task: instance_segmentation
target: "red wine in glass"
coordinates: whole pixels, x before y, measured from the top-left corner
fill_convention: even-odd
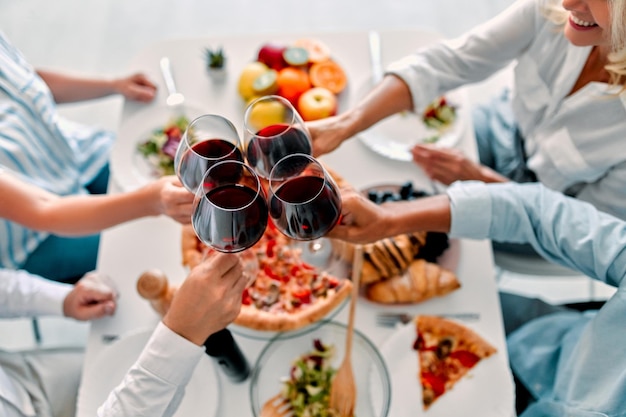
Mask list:
[[[312,150],[311,143],[308,134],[299,128],[289,126],[285,124],[274,124],[266,127],[257,132],[249,141],[246,151],[246,156],[249,163],[253,168],[263,176],[268,177],[271,170],[276,163],[285,156],[296,153],[311,154]]]
[[[237,252],[245,249],[255,244],[261,237],[267,225],[268,212],[266,204],[262,196],[250,188],[240,185],[226,185],[211,190],[205,194],[204,198],[193,218],[194,226],[199,238],[205,242],[209,242],[214,249],[224,252]],[[200,214],[208,211],[208,215]]]
[[[296,240],[313,240],[324,236],[339,220],[342,208],[340,193],[332,180],[318,162],[309,156],[296,154],[287,157],[278,164],[272,172],[270,179],[270,185],[269,214],[279,230],[289,237]],[[285,177],[281,174],[277,174],[277,171],[289,174]]]
[[[178,146],[174,161],[175,171],[182,184],[190,191],[194,193],[198,188],[204,175],[211,166],[220,161],[229,159],[243,162],[243,155],[241,149],[241,142],[236,129],[230,121],[219,115],[207,114],[194,119],[188,126]]]
[[[207,170],[218,161],[230,159],[243,162],[243,155],[240,149],[230,142],[222,139],[208,139],[196,143],[182,155],[178,172],[181,181],[187,189],[196,190]]]
[[[251,168],[239,161],[228,160],[215,163],[205,174],[197,191],[192,216],[192,224],[199,239],[216,250],[224,252],[239,252],[254,245],[262,236],[266,228],[268,220],[268,212],[266,200],[258,178]]]

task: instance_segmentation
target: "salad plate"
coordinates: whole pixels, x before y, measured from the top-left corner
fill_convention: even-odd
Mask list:
[[[360,133],[357,136],[362,143],[375,152],[390,159],[401,161],[412,161],[412,156],[410,150],[417,143],[433,143],[438,146],[451,148],[457,145],[466,128],[465,120],[467,111],[465,107],[466,99],[464,90],[454,90],[442,96],[445,101],[443,106],[434,106],[439,110],[443,110],[437,118],[436,115],[437,111],[426,110],[423,115],[418,115],[412,112],[404,112],[393,115],[381,121]],[[368,82],[362,89],[361,98],[372,88]],[[439,104],[437,99],[433,104]]]
[[[317,386],[306,389],[309,395],[293,400],[301,405],[301,409],[315,410],[319,402],[327,403],[328,398],[324,399],[329,394],[328,377],[322,370],[330,369],[331,374],[338,368],[345,354],[346,325],[333,321],[324,321],[321,326],[293,337],[287,333],[279,335],[268,343],[259,356],[251,376],[250,389],[250,400],[254,417],[264,417],[261,411],[266,402],[286,389],[301,387],[302,382]],[[364,334],[355,328],[351,356],[357,391],[357,401],[354,415],[361,417],[388,417],[391,390],[387,368],[378,350]],[[320,344],[330,349],[328,353],[323,355],[322,363],[317,359],[312,359],[311,354]],[[294,417],[309,415],[327,416],[324,409],[316,414],[294,413]]]
[[[185,106],[181,115],[176,113],[172,108],[165,105],[150,105],[143,108],[122,122],[115,145],[112,150],[111,159],[111,171],[114,182],[123,191],[130,191],[138,188],[164,174],[157,162],[155,153],[150,157],[146,157],[138,148],[150,140],[162,147],[166,144],[168,128],[190,122],[197,117],[206,113],[199,105],[191,104]]]

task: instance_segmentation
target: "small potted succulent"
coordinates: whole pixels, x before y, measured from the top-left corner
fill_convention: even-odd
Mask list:
[[[226,74],[226,57],[223,49],[224,48],[220,47],[216,49],[208,48],[204,49],[206,67],[209,74],[216,80],[223,80]]]

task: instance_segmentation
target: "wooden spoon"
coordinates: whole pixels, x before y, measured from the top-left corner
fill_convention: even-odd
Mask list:
[[[353,334],[355,310],[359,289],[359,281],[362,268],[363,254],[361,245],[356,245],[354,255],[352,273],[352,282],[353,286],[350,304],[349,316],[346,337],[345,352],[343,360],[331,384],[329,404],[331,409],[335,410],[342,417],[352,417],[354,414],[354,410],[356,402],[356,388],[351,361],[352,339]]]

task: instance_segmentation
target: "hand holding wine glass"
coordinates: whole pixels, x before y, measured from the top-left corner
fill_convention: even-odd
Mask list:
[[[269,178],[271,170],[278,161],[288,155],[298,153],[311,155],[312,145],[310,135],[300,115],[290,102],[283,97],[273,95],[261,97],[249,104],[244,115],[244,139],[246,150],[246,157],[249,163],[259,175],[265,178]]]
[[[293,154],[285,157],[276,163],[270,174],[269,183],[269,214],[277,228],[286,235],[296,240],[314,240],[320,238],[333,228],[340,218],[342,209],[341,198],[337,185],[318,160],[309,155],[303,154]]]
[[[184,133],[176,152],[174,163],[176,173],[181,182],[190,192],[195,193],[199,186],[204,175],[211,166],[222,160],[230,160],[243,161],[243,155],[241,149],[241,142],[236,129],[231,122],[219,115],[207,114],[198,117],[191,122]]]

